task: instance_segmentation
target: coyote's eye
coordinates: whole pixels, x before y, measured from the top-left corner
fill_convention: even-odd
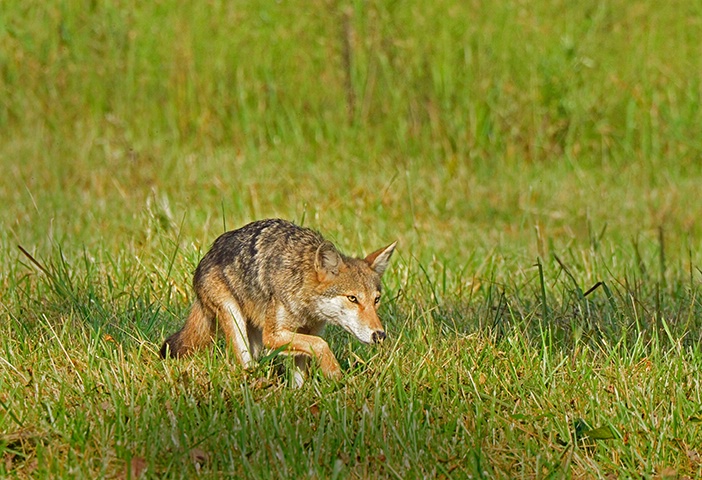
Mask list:
[[[375,299],[374,302],[376,304],[378,304],[380,300],[380,299],[381,298],[379,294]]]
[[[358,300],[356,296],[352,295],[348,295],[347,298],[351,303],[357,304],[358,302]]]

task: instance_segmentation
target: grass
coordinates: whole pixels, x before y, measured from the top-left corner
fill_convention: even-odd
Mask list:
[[[23,478],[218,478],[222,477],[397,478],[694,478],[702,475],[700,247],[700,125],[702,18],[694,2],[612,2],[544,2],[369,2],[314,1],[302,8],[289,2],[209,2],[206,6],[159,2],[135,5],[25,2],[0,6],[0,204],[0,476]],[[223,344],[186,360],[163,362],[156,355],[162,339],[182,322],[192,299],[191,273],[217,234],[254,219],[278,215],[318,229],[347,253],[363,254],[398,238],[399,248],[385,279],[386,296],[381,312],[390,340],[381,348],[365,347],[334,327],[325,334],[346,372],[338,384],[314,377],[300,389],[291,389],[275,358],[243,373]]]

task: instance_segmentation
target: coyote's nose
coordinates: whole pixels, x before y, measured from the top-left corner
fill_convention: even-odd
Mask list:
[[[386,336],[385,332],[381,330],[377,331],[373,331],[371,338],[373,343],[381,343],[385,340]]]

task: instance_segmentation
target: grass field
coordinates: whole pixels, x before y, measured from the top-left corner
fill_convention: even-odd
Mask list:
[[[702,106],[702,5],[685,1],[391,1],[213,2],[2,2],[0,12],[0,478],[697,478],[702,476],[702,225]],[[339,383],[314,376],[300,389],[289,388],[283,360],[268,357],[254,372],[243,372],[223,343],[186,360],[162,362],[156,354],[163,338],[181,324],[193,297],[190,283],[195,265],[218,234],[256,219],[277,216],[318,229],[344,252],[360,255],[399,239],[399,246],[386,277],[381,315],[390,338],[382,347],[364,346],[339,329],[329,328],[325,335],[346,372]]]

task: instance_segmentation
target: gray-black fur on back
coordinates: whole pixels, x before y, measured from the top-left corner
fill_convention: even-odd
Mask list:
[[[236,230],[226,232],[216,239],[212,247],[202,259],[195,272],[193,283],[196,292],[201,292],[203,281],[214,270],[222,269],[225,282],[235,297],[247,297],[258,302],[268,300],[276,293],[285,304],[286,297],[301,287],[310,273],[309,262],[313,261],[317,250],[326,240],[316,231],[298,226],[288,221],[279,219],[267,219],[250,223]],[[271,287],[275,285],[282,286],[275,293]],[[285,276],[286,282],[280,282],[280,276]],[[246,298],[236,298],[242,302]]]

